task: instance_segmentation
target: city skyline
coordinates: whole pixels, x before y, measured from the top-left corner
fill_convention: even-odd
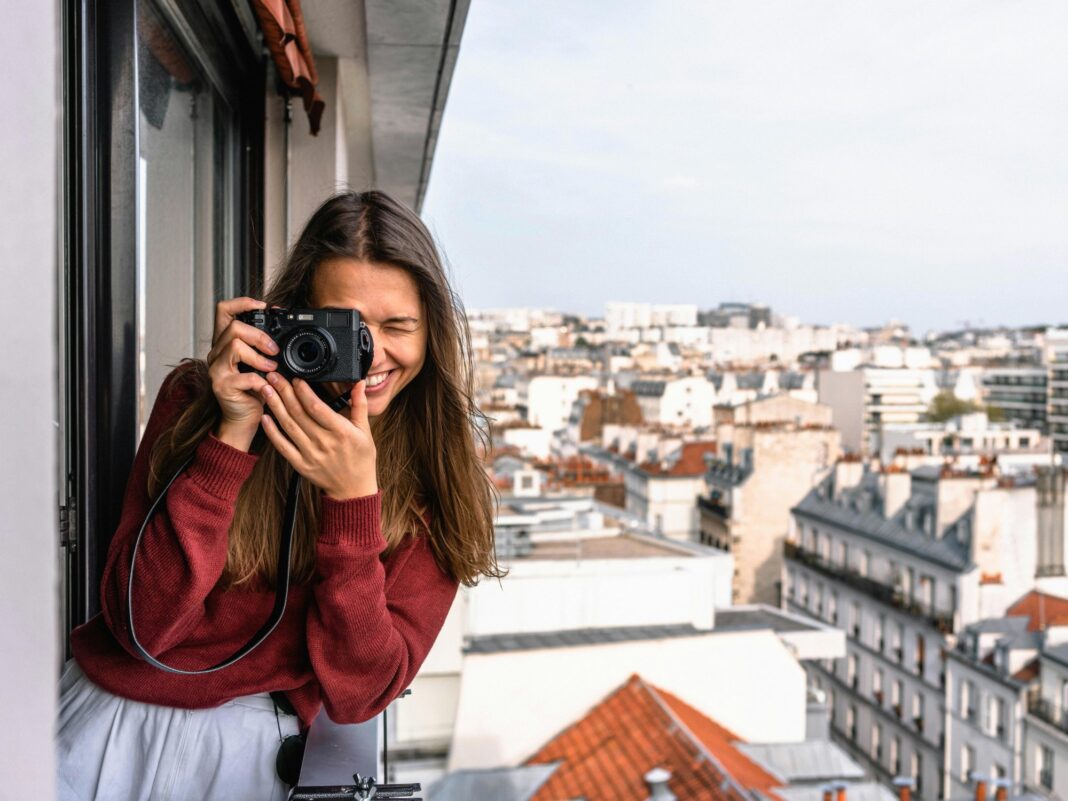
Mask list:
[[[1068,110],[1061,101],[1068,65],[1059,34],[1068,24],[1068,7],[1046,2],[1019,7],[996,3],[901,4],[775,4],[627,5],[608,14],[602,6],[471,6],[433,166],[424,214],[451,260],[459,291],[469,307],[544,306],[598,314],[605,300],[696,303],[705,308],[730,300],[763,302],[817,324],[850,323],[868,328],[898,318],[917,330],[1065,322],[1062,271],[1068,260],[1068,155],[1059,144],[1068,125]]]

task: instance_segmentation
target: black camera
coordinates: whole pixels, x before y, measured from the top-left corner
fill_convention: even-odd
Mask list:
[[[270,356],[278,363],[278,372],[289,380],[300,378],[310,382],[357,382],[365,378],[373,360],[373,341],[369,330],[357,310],[332,308],[314,309],[293,309],[272,308],[241,313],[235,318],[267,333],[279,346],[279,354]],[[254,369],[242,363],[238,368],[243,372],[250,372]]]

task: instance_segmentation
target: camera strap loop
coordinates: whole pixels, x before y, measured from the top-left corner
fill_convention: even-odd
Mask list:
[[[152,503],[134,541],[130,558],[127,592],[127,624],[131,643],[137,654],[154,667],[170,673],[185,675],[201,675],[215,672],[234,664],[260,645],[278,625],[285,611],[291,571],[292,540],[302,477],[295,470],[291,476],[287,491],[282,531],[278,554],[278,565],[273,608],[269,618],[238,651],[215,665],[205,668],[193,670],[184,670],[165,664],[149,654],[139,641],[135,632],[133,594],[137,551],[146,528],[158,510],[171,486],[193,461],[192,455],[179,468]],[[330,403],[331,408],[337,412],[347,404],[350,393],[346,392]]]

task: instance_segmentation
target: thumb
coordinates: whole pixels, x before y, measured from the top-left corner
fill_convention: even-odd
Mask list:
[[[359,428],[366,432],[370,433],[370,428],[368,416],[368,404],[365,392],[366,384],[366,380],[360,380],[353,388],[350,395],[349,416],[350,421]]]

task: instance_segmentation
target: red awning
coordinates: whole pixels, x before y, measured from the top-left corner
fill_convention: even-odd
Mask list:
[[[259,19],[265,39],[281,78],[285,85],[299,92],[309,119],[312,135],[317,135],[325,103],[316,90],[318,78],[301,10],[300,0],[249,0]]]

